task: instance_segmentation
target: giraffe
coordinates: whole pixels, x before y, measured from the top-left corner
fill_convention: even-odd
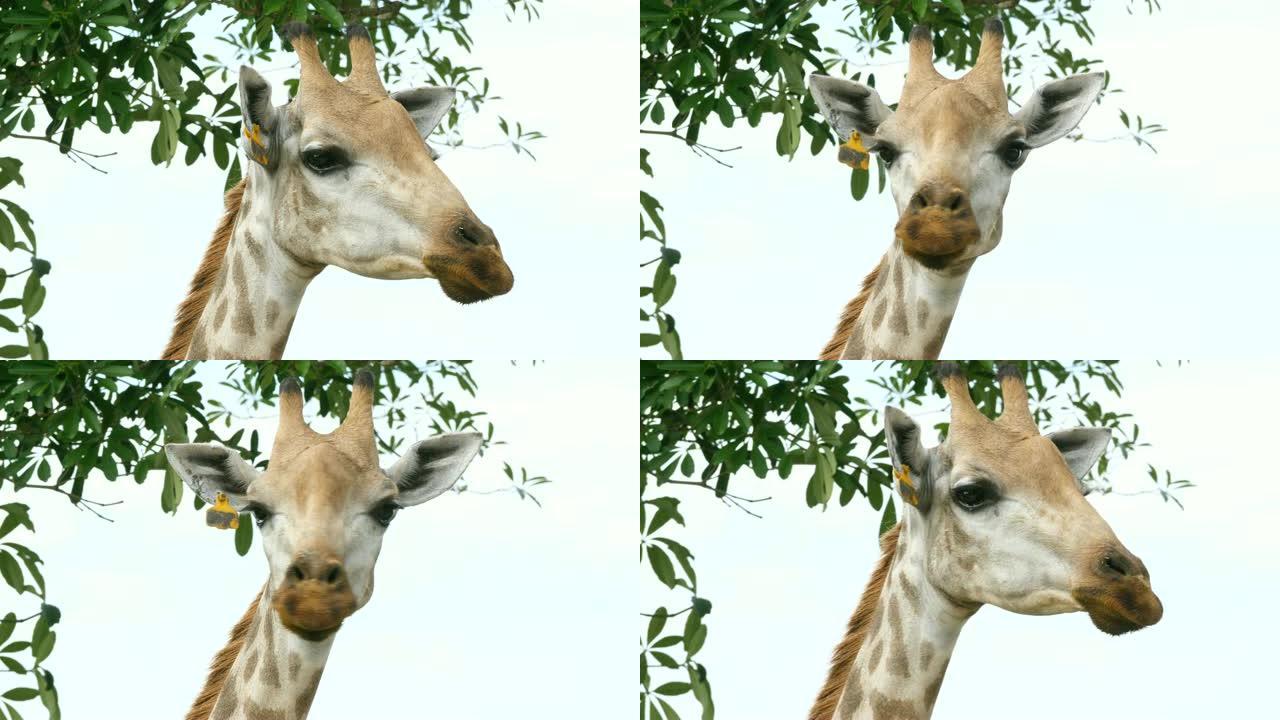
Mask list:
[[[1083,480],[1110,442],[1107,428],[1078,428],[1041,435],[1029,409],[1025,382],[1018,367],[1004,365],[998,370],[1004,407],[999,419],[990,422],[973,404],[966,379],[955,364],[941,363],[936,370],[951,402],[951,427],[942,445],[925,450],[918,424],[893,406],[885,409],[885,436],[899,493],[905,504],[901,522],[881,538],[882,556],[834,654],[828,678],[810,712],[809,720],[928,720],[962,626],[982,605],[990,604],[1021,614],[1041,615],[1085,610],[1098,629],[1115,636],[1157,623],[1164,607],[1152,590],[1146,566],[1119,542],[1109,526],[1086,500]]]
[[[1002,236],[1002,210],[1013,174],[1025,161],[1029,151],[1065,136],[1077,126],[1104,88],[1103,73],[1087,73],[1057,80],[1040,87],[1015,114],[1009,114],[1002,64],[1003,27],[997,17],[986,21],[975,66],[957,81],[945,78],[934,68],[932,34],[926,26],[916,26],[910,34],[908,71],[897,110],[888,108],[874,88],[864,84],[818,74],[810,77],[810,94],[842,143],[857,131],[886,168],[899,215],[894,240],[876,268],[865,277],[859,293],[846,305],[834,334],[820,354],[822,359],[862,358],[936,359],[939,355],[966,280],[976,258],[996,248]]]
[[[321,60],[314,33],[305,25],[294,23],[281,28],[301,63],[297,97],[281,107],[272,107],[270,85],[249,66],[240,68],[239,91],[244,127],[244,148],[250,160],[245,179],[225,194],[225,211],[178,312],[164,359],[201,358],[261,359],[282,357],[301,299],[310,282],[330,264],[364,276],[384,279],[435,278],[448,298],[469,304],[508,292],[514,281],[493,231],[479,220],[460,193],[435,163],[436,154],[423,142],[453,105],[455,89],[430,86],[388,94],[381,81],[367,29],[356,23],[346,29],[352,71],[345,81],[334,80]]]
[[[165,449],[171,466],[195,492],[211,504],[222,494],[236,510],[253,513],[268,561],[270,576],[213,661],[205,685],[186,716],[186,720],[305,720],[336,635],[344,620],[369,601],[373,589],[375,565],[386,530],[399,509],[428,501],[451,488],[481,447],[480,433],[455,433],[436,436],[416,443],[387,472],[379,468],[372,421],[373,375],[364,369],[355,378],[348,414],[338,429],[328,434],[315,433],[303,420],[303,398],[297,380],[289,379],[281,383],[279,422],[268,468],[260,474],[236,452],[216,444],[169,444]]]

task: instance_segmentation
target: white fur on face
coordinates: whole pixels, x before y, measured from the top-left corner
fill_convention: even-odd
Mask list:
[[[339,558],[359,609],[371,598],[374,585],[374,570],[386,529],[369,514],[385,497],[393,496],[394,488],[383,475],[380,482],[367,482],[363,479],[351,478],[347,501],[336,507],[306,495],[307,480],[292,484],[287,492],[263,482],[267,474],[250,489],[250,501],[269,508],[273,513],[260,530],[270,570],[270,588],[279,588],[286,578],[288,570],[302,551],[318,552]]]
[[[368,158],[352,157],[352,166],[320,176],[302,165],[291,174],[293,181],[305,184],[314,202],[295,222],[293,235],[305,238],[299,249],[313,262],[336,266],[366,277],[389,279],[408,279],[432,277],[423,261],[442,228],[450,227],[445,218],[466,212],[466,203],[444,174],[426,159],[410,172],[402,168],[373,162]]]

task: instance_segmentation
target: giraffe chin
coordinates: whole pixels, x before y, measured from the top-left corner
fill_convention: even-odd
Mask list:
[[[305,581],[281,590],[273,599],[272,606],[284,627],[306,640],[317,642],[328,638],[340,628],[344,620],[356,610],[356,599],[349,589],[333,590],[317,582]]]
[[[439,283],[443,292],[451,299],[462,304],[470,304],[505,294],[510,291],[514,284],[513,273],[497,253],[491,253],[498,258],[489,257],[477,258],[470,261],[459,261],[452,258],[434,257],[428,258],[426,266]]]
[[[970,212],[956,218],[931,209],[901,217],[895,228],[895,234],[905,253],[929,269],[938,270],[946,269],[958,260],[963,259],[967,251],[979,242],[981,233]]]
[[[1133,583],[1131,587],[1115,589],[1084,588],[1076,590],[1073,595],[1090,617],[1096,628],[1110,635],[1120,635],[1139,630],[1159,622],[1163,614],[1162,602],[1145,584]]]

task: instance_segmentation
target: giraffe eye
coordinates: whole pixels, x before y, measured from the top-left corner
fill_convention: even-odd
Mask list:
[[[265,524],[275,514],[263,506],[256,504],[251,504],[245,509],[253,515],[254,521],[258,528],[262,528]]]
[[[984,481],[979,481],[955,486],[952,491],[952,497],[956,504],[967,511],[975,511],[994,503],[998,498],[998,494],[992,485]]]
[[[325,147],[317,147],[304,150],[302,154],[303,163],[312,171],[321,175],[347,167],[349,162],[344,153],[337,148]]]
[[[896,161],[900,153],[897,149],[891,145],[881,143],[870,149],[877,154],[884,165],[886,169],[891,168]]]
[[[394,501],[387,501],[377,506],[370,512],[370,516],[382,527],[388,527],[400,508]]]
[[[1004,146],[999,153],[1000,158],[1009,168],[1014,169],[1018,168],[1024,161],[1029,148],[1020,142],[1013,142]]]

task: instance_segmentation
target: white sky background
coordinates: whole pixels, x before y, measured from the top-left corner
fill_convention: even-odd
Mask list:
[[[939,697],[935,717],[1052,720],[1147,718],[1261,717],[1262,699],[1273,683],[1269,647],[1258,647],[1255,640],[1278,637],[1272,598],[1280,591],[1274,516],[1280,504],[1280,486],[1256,467],[1257,448],[1271,445],[1276,392],[1274,365],[1200,362],[1178,368],[1130,361],[1120,366],[1127,390],[1117,407],[1132,412],[1151,446],[1127,461],[1115,460],[1108,475],[1120,491],[1150,488],[1144,467],[1150,461],[1198,484],[1184,493],[1185,512],[1150,495],[1090,497],[1125,546],[1143,559],[1166,609],[1163,620],[1151,628],[1116,638],[1097,631],[1083,613],[1034,618],[985,607],[964,628]],[[804,507],[803,473],[758,481],[748,473],[737,494],[775,498],[752,507],[765,515],[760,520],[719,504],[710,493],[676,492],[691,530],[672,534],[694,552],[701,592],[714,603],[706,646],[698,657],[708,666],[719,717],[752,720],[803,717],[825,678],[830,655],[858,601],[879,553],[875,539],[879,518],[862,497],[824,512]],[[642,585],[645,611],[662,603],[673,609],[684,607],[686,598],[664,593],[646,566]],[[944,419],[945,402],[940,399],[910,411],[925,427]],[[856,389],[871,366],[866,364],[850,372]],[[936,433],[925,431],[925,446],[937,444]],[[880,397],[874,387],[864,397]]]
[[[515,289],[505,296],[465,308],[445,297],[436,282],[370,280],[330,267],[313,282],[303,300],[285,357],[572,357],[633,356],[634,328],[621,319],[635,317],[634,264],[617,249],[634,241],[635,83],[637,63],[634,48],[636,7],[633,3],[554,0],[544,3],[541,20],[506,22],[499,2],[479,2],[467,26],[475,42],[474,55],[453,55],[454,62],[481,65],[501,100],[462,127],[465,143],[477,146],[498,140],[493,111],[549,136],[530,145],[538,161],[505,149],[448,151],[439,164],[483,220],[493,227],[516,277]],[[37,318],[47,331],[51,355],[58,358],[157,357],[168,339],[174,315],[222,212],[223,173],[208,157],[187,168],[182,162],[183,149],[170,168],[151,166],[149,151],[155,123],[140,123],[127,135],[103,135],[90,125],[77,132],[74,144],[85,151],[120,153],[102,162],[106,177],[64,159],[51,144],[6,141],[2,152],[21,158],[28,187],[5,193],[32,213],[42,256],[53,262],[46,305]],[[288,97],[283,81],[297,76],[289,55],[277,54],[270,65],[256,67],[272,84],[277,105]],[[222,25],[212,12],[193,22],[200,50],[223,52],[213,38]],[[405,76],[402,86],[422,85],[424,78]]]
[[[1271,274],[1277,258],[1273,173],[1280,156],[1271,121],[1280,111],[1280,102],[1258,82],[1272,62],[1272,28],[1280,17],[1280,5],[1264,0],[1231,3],[1165,2],[1162,13],[1127,15],[1124,2],[1095,3],[1089,17],[1098,37],[1093,48],[1063,40],[1086,56],[1100,58],[1124,93],[1091,110],[1082,127],[1090,137],[1110,137],[1123,131],[1116,108],[1126,108],[1170,129],[1156,138],[1159,154],[1124,143],[1057,143],[1034,151],[1015,177],[1006,207],[1002,245],[975,263],[942,354],[946,357],[1194,357],[1275,355],[1280,348],[1275,333],[1257,333],[1254,308],[1273,306]],[[744,147],[723,157],[736,167],[724,169],[669,138],[643,136],[657,177],[641,184],[664,204],[670,244],[684,253],[675,297],[668,307],[676,317],[687,358],[813,357],[829,338],[841,310],[890,244],[896,216],[888,190],[856,202],[849,195],[849,169],[835,161],[835,147],[811,157],[807,138],[791,163],[773,151],[779,119],[770,117],[753,130],[744,123],[729,131],[713,120],[702,131],[700,141],[715,147]],[[895,66],[873,68],[886,102],[898,100],[906,56],[899,52]],[[835,36],[839,12],[823,10],[824,42],[847,50],[851,45]],[[661,357],[661,347],[645,349],[646,357]]]
[[[311,714],[312,720],[361,717],[481,719],[594,717],[604,708],[632,707],[635,669],[630,627],[637,577],[627,558],[634,550],[635,363],[512,364],[493,361],[474,366],[480,396],[466,406],[488,411],[500,437],[508,441],[474,462],[464,476],[474,489],[504,486],[504,458],[554,480],[538,489],[543,508],[509,495],[448,494],[399,514],[384,540],[372,601],[345,623],[337,638]],[[27,492],[19,499],[30,504],[38,535],[29,544],[44,557],[50,600],[64,611],[49,668],[55,673],[65,716],[126,720],[181,717],[201,687],[208,664],[267,577],[266,561],[258,541],[244,559],[234,553],[231,533],[208,528],[186,494],[176,517],[159,510],[159,474],[143,485],[90,479],[86,497],[125,504],[107,509],[112,525],[76,511],[60,495]],[[262,409],[263,420],[238,422],[240,427],[258,428],[268,449],[275,430],[274,409]],[[215,366],[199,370],[206,383],[223,378],[224,370]],[[329,419],[316,427],[325,432],[337,424]],[[27,542],[22,529],[12,539]]]

